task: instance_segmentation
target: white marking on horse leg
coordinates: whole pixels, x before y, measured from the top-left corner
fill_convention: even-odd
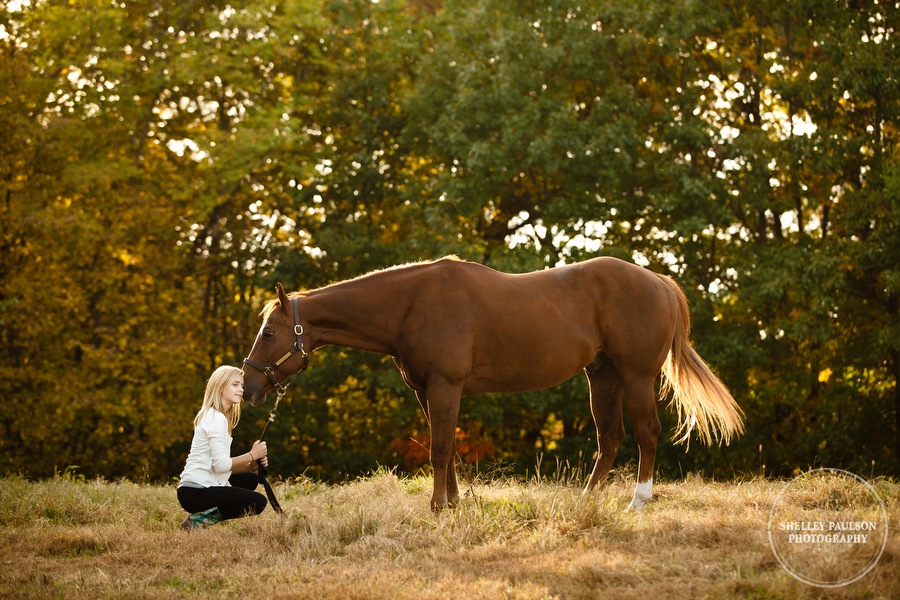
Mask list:
[[[633,498],[627,509],[640,510],[652,497],[652,487],[653,479],[652,477],[645,482],[638,482],[635,488]]]

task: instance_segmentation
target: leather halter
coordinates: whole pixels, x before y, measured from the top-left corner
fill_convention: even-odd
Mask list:
[[[301,372],[305,370],[308,364],[308,353],[305,351],[301,336],[302,336],[303,330],[300,319],[299,304],[299,299],[295,297],[290,300],[292,300],[294,319],[294,332],[296,339],[290,350],[275,362],[272,366],[266,365],[262,365],[250,359],[249,357],[244,359],[244,363],[258,370],[264,374],[275,389],[283,395],[284,391],[287,389],[287,385],[280,384],[289,374],[279,379],[276,376],[277,369],[286,361],[299,351],[304,361],[302,366],[297,372]]]

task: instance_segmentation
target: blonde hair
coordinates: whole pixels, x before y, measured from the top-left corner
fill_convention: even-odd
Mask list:
[[[241,369],[232,366],[224,365],[217,368],[210,377],[206,386],[203,403],[194,420],[194,427],[196,428],[203,415],[208,409],[212,408],[226,415],[230,434],[239,421],[241,410],[240,403],[232,405],[227,411],[223,409],[223,394],[225,390],[235,379],[238,375],[242,375]]]

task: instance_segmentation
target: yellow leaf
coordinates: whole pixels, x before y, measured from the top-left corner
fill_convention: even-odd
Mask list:
[[[829,367],[819,372],[818,377],[818,381],[824,383],[828,382],[832,373],[832,371]]]

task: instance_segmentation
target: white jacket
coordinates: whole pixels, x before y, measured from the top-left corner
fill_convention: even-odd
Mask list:
[[[226,416],[213,408],[208,408],[202,416],[195,428],[190,451],[184,470],[181,474],[179,487],[198,487],[229,486],[232,465],[231,452],[232,437],[228,434],[228,424]]]

